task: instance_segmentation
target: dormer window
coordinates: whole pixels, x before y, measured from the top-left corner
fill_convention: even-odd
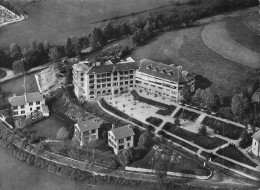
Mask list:
[[[172,76],[174,75],[173,71],[169,71],[168,74]]]
[[[154,68],[155,71],[159,71],[159,67],[158,66]]]
[[[166,69],[162,69],[161,72],[163,73],[167,73]]]
[[[152,69],[152,65],[148,65],[147,68],[148,69]]]

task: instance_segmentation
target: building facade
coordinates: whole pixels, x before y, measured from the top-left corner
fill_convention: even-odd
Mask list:
[[[180,93],[183,86],[186,85],[190,85],[193,92],[195,88],[195,75],[186,71],[183,71],[181,67],[176,67],[173,65],[168,65],[144,59],[138,62],[123,62],[116,64],[102,65],[89,65],[89,63],[80,63],[73,65],[73,77],[74,91],[77,97],[85,100],[94,99],[102,96],[111,95],[119,95],[133,89],[141,89],[173,99],[177,101],[180,99]]]
[[[14,117],[17,116],[30,116],[35,111],[39,111],[43,113],[44,111],[44,116],[48,116],[49,115],[49,111],[47,106],[45,105],[45,101],[43,97],[39,92],[34,92],[36,93],[25,93],[24,95],[20,96],[16,96],[15,94],[11,97],[8,99],[11,106],[11,109]]]
[[[99,119],[92,119],[94,120],[81,121],[77,122],[74,126],[75,126],[74,133],[74,137],[80,144],[80,146],[82,146],[86,144],[86,143],[91,141],[98,140],[99,138],[99,134],[98,136],[100,126],[104,122],[97,120]]]
[[[131,147],[133,147],[134,143],[134,134],[135,136],[133,129],[128,125],[126,126],[116,128],[112,127],[112,131],[111,129],[108,133],[108,145],[113,148],[113,150],[116,155],[121,151],[127,149]]]
[[[251,149],[253,154],[258,157],[260,156],[260,130],[256,132],[252,137],[253,138],[252,143],[252,149]]]

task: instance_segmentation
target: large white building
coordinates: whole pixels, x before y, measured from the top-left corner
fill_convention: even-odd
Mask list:
[[[113,127],[108,133],[108,145],[113,148],[115,154],[117,155],[120,151],[133,147],[134,143],[134,134],[135,136],[133,129],[129,126],[128,125],[126,126],[115,128]]]
[[[73,65],[73,77],[74,91],[77,97],[84,100],[94,99],[103,96],[112,94],[113,95],[119,95],[132,89],[142,89],[157,94],[170,98],[177,101],[180,99],[180,94],[181,90],[184,85],[190,85],[192,91],[194,91],[195,79],[195,75],[186,71],[183,71],[181,67],[176,67],[173,65],[168,65],[144,59],[137,62],[121,62],[116,64],[100,65],[92,65],[87,62],[83,62]]]
[[[16,96],[15,94],[11,97],[8,99],[11,106],[11,109],[14,117],[17,116],[27,116],[31,115],[34,111],[39,111],[43,113],[43,116],[49,116],[49,110],[47,106],[45,105],[45,101],[42,95],[38,92],[33,92],[35,93],[25,93],[24,95],[20,96]]]

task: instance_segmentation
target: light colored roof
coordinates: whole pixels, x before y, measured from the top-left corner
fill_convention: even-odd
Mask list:
[[[77,124],[81,132],[90,131],[94,129],[98,129],[103,122],[99,120],[93,119],[85,121],[79,121]]]
[[[113,134],[116,140],[117,139],[121,139],[135,135],[133,129],[131,128],[127,125],[128,126],[119,127],[111,130],[111,131]]]
[[[150,75],[160,78],[168,80],[173,82],[177,82],[181,83],[184,82],[188,82],[187,78],[184,76],[182,70],[172,65],[168,65],[161,63],[145,59],[144,59],[140,61],[140,68],[137,70],[140,72]],[[170,71],[172,74],[173,75],[168,74]],[[161,72],[163,71],[167,72],[165,73]],[[151,68],[151,69],[149,68],[150,66]],[[155,70],[156,69],[158,70]]]
[[[22,96],[16,96],[14,95],[13,97],[9,98],[9,102],[11,105],[12,106],[17,106],[26,105],[26,100],[24,95]]]
[[[254,139],[257,141],[259,141],[260,139],[260,130],[259,130],[252,136],[253,138]]]
[[[45,113],[49,113],[49,110],[47,105],[41,105],[42,107],[42,112]]]
[[[73,70],[82,72],[83,71],[87,68],[89,67],[84,63],[86,62],[80,62],[76,64],[75,64],[71,67],[73,67]]]
[[[92,66],[88,71],[87,69],[87,74],[91,74],[104,73],[110,73],[114,71],[119,71],[134,70],[138,69],[139,65],[139,62],[128,62],[130,63],[114,64],[108,65],[96,66]]]
[[[43,97],[39,92],[36,92],[32,93],[26,93],[26,98],[27,102],[34,102],[43,101]]]

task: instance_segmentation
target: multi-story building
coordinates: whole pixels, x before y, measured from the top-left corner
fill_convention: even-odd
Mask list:
[[[45,117],[49,115],[49,111],[47,106],[45,105],[45,101],[43,97],[39,92],[34,92],[36,93],[25,93],[24,95],[20,96],[16,96],[15,94],[11,97],[8,99],[11,106],[11,109],[13,113],[13,116],[27,116],[31,115],[34,111],[39,111],[43,113]]]
[[[113,95],[119,95],[132,89],[138,88],[173,99],[177,101],[181,98],[180,92],[183,86],[187,85],[191,86],[191,90],[194,91],[195,79],[195,75],[186,71],[183,71],[181,67],[176,67],[173,65],[168,65],[144,59],[139,62],[122,62],[117,64],[101,65],[91,65],[88,63],[83,63],[81,62],[73,66],[73,77],[74,91],[77,97],[85,100],[98,98],[98,97],[112,94]]]
[[[99,66],[101,65],[88,66],[84,63],[80,63],[73,66],[73,76],[74,92],[78,98],[89,99],[93,99],[110,94],[115,95],[120,95],[121,93],[129,91],[129,89],[134,88],[135,82],[135,73],[138,68],[139,64],[138,62],[131,62],[127,63],[122,63],[105,65]]]
[[[148,60],[144,59],[140,61],[140,66],[136,73],[135,81],[136,83],[136,87],[140,89],[144,89],[146,91],[166,97],[170,98],[174,100],[179,101],[181,97],[181,91],[184,85],[188,85],[191,87],[191,91],[195,91],[195,75],[186,71],[183,71],[181,66],[176,67],[173,65],[168,65]]]
[[[76,140],[80,143],[80,146],[82,146],[86,143],[91,141],[98,140],[99,136],[98,137],[98,133],[100,126],[103,122],[97,119],[92,119],[94,120],[80,121],[74,125],[75,127],[74,136]]]
[[[116,155],[121,151],[127,149],[131,147],[133,147],[134,141],[134,134],[135,136],[133,129],[129,126],[128,125],[126,126],[116,128],[112,127],[112,131],[111,129],[108,133],[108,145],[113,148],[114,152]]]

